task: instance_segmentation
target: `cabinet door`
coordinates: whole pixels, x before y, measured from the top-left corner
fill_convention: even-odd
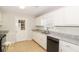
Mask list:
[[[41,33],[40,35],[41,39],[40,37],[41,42],[41,46],[45,49],[47,49],[47,36],[45,34]]]
[[[61,8],[53,12],[54,25],[57,26],[61,26],[65,25],[64,15],[65,11],[64,8]]]
[[[59,48],[60,52],[79,52],[79,46],[69,43],[64,41],[60,41],[60,45]]]
[[[53,12],[54,25],[55,24],[57,26],[79,26],[79,7],[77,6],[72,6],[68,7],[64,7],[57,10]]]
[[[48,27],[53,27],[54,25],[53,14],[51,13],[44,15],[43,20],[44,25]]]
[[[33,32],[33,40],[34,40],[38,43],[39,43],[38,32]]]
[[[0,22],[2,17],[1,13],[0,11]]]
[[[47,39],[46,35],[39,32],[33,32],[33,39],[40,45],[44,48],[47,49]]]
[[[2,16],[2,12],[0,12],[0,25],[4,24],[3,23]]]
[[[33,31],[33,34],[32,39],[35,40],[36,38],[36,32]]]
[[[70,7],[66,7],[65,10],[65,21],[66,25],[71,26],[79,26],[79,7],[77,6],[72,6]]]
[[[38,44],[42,46],[41,36],[42,36],[40,32],[34,32],[33,34],[33,38]]]
[[[37,32],[37,40],[38,42],[37,43],[43,47],[45,50],[47,47],[46,35],[40,32]]]
[[[36,25],[43,26],[44,25],[43,21],[44,23],[43,17],[40,17],[36,18]]]

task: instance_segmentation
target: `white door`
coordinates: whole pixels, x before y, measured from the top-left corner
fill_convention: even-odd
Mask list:
[[[23,40],[26,40],[26,37],[27,37],[27,31],[26,31],[26,28],[25,28],[25,30],[21,30],[21,27],[20,24],[18,23],[18,20],[26,20],[26,18],[16,17],[16,41],[23,41]],[[25,27],[26,27],[26,23],[25,23]],[[26,22],[26,21],[25,21]]]

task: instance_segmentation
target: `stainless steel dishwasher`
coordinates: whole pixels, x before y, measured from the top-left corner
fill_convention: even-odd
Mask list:
[[[58,52],[59,50],[59,39],[49,36],[47,36],[47,52]]]

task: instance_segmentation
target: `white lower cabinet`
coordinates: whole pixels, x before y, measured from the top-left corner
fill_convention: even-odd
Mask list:
[[[60,39],[59,44],[59,51],[62,52],[79,52],[79,46],[68,42],[62,41]]]
[[[33,32],[33,40],[34,40],[41,46],[45,49],[47,49],[47,36],[44,34],[40,32]]]

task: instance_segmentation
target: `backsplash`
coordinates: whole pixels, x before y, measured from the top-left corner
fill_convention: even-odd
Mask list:
[[[54,30],[59,32],[66,33],[74,35],[79,35],[79,27],[55,27]]]
[[[35,29],[47,30],[48,29],[49,30],[54,28],[55,27],[51,27],[41,26],[35,26],[34,30]]]

